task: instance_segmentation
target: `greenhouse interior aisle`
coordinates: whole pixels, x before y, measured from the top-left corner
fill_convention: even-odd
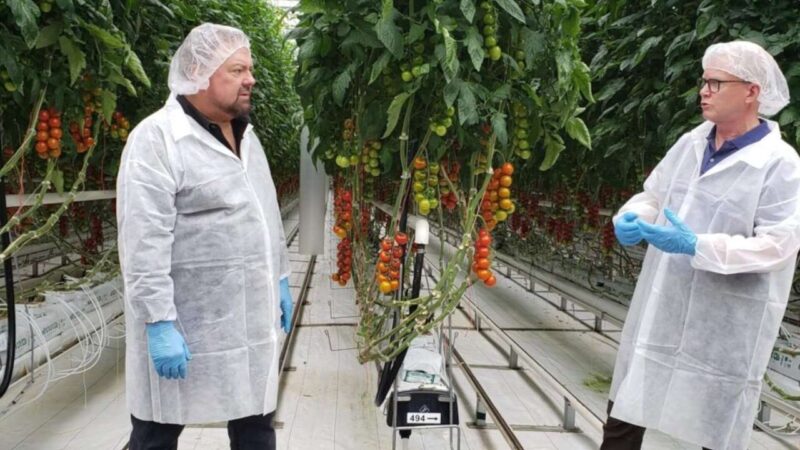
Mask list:
[[[324,255],[318,256],[297,333],[282,377],[276,423],[279,449],[392,449],[392,433],[383,410],[372,405],[379,374],[374,364],[358,364],[354,336],[358,320],[352,286],[340,287],[329,279],[335,267],[336,238],[328,233]],[[113,339],[97,365],[89,372],[53,383],[39,400],[0,411],[0,449],[125,449],[130,428],[124,394],[124,344],[121,337],[122,321],[120,316],[111,323]],[[586,387],[585,381],[594,375],[610,375],[616,351],[612,341],[593,332],[571,316],[538,299],[511,280],[501,277],[496,288],[472,287],[465,298],[481,310],[598,416],[604,418],[606,394]],[[470,305],[453,314],[454,345],[525,449],[581,450],[597,448],[601,432],[578,415],[575,432],[563,431],[563,406],[557,393],[527,368],[510,369],[507,350],[491,329],[476,330]],[[455,364],[453,374],[460,410],[463,449],[510,449],[489,415],[485,427],[474,426],[476,394],[460,365]],[[224,423],[187,427],[181,437],[179,450],[229,449]],[[448,430],[414,430],[408,444],[410,449],[439,449],[448,447]],[[297,301],[310,257],[298,254],[298,238],[289,246],[293,273],[289,284]],[[691,449],[696,448],[655,431],[647,434],[644,449]],[[798,448],[757,432],[751,442],[750,450]],[[24,403],[41,388],[37,384],[21,397],[19,384],[9,393]],[[435,269],[439,244],[434,238],[429,247],[429,264]],[[288,233],[298,222],[297,207],[283,220]],[[55,359],[56,367],[70,363],[72,349]],[[573,316],[582,317],[581,311],[573,311]],[[426,280],[428,287],[434,282],[429,276]],[[39,383],[46,378],[37,374]]]

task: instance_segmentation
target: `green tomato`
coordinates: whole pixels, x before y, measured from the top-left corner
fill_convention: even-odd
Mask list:
[[[517,50],[515,53],[515,59],[519,60],[523,60],[525,57],[525,53],[521,50]]]
[[[499,46],[495,46],[490,48],[489,53],[489,57],[492,61],[496,61],[500,59],[502,56],[502,51],[500,47]]]
[[[413,58],[412,62],[414,66],[418,66],[423,64],[424,62],[424,58],[421,56],[417,56]]]
[[[516,137],[523,140],[527,138],[528,134],[526,130],[521,128],[516,130]]]
[[[349,160],[351,166],[355,166],[359,164],[359,157],[356,155],[352,155]]]
[[[324,155],[325,159],[332,159],[334,156],[334,152],[330,149],[326,151]]]
[[[437,199],[433,198],[429,200],[429,204],[431,209],[435,209],[438,207],[439,203],[439,202]]]
[[[519,140],[518,147],[522,150],[526,150],[530,148],[530,144],[529,143],[527,140],[521,140],[520,142]]]
[[[368,163],[370,168],[377,168],[379,165],[379,161],[376,159],[371,159]]]
[[[4,84],[4,88],[9,92],[15,92],[17,89],[17,85],[10,81],[5,81]]]
[[[449,117],[453,117],[455,114],[455,108],[451,106],[449,107],[448,107],[446,111],[446,115]]]
[[[420,42],[420,43],[415,44],[413,48],[414,52],[419,55],[423,54],[425,50],[425,46],[424,43]]]
[[[412,72],[408,71],[403,71],[401,75],[402,80],[405,82],[409,82],[413,79],[413,75]]]
[[[429,177],[427,181],[428,186],[433,187],[437,186],[439,183],[438,177],[434,175],[433,175]]]
[[[524,129],[528,129],[529,127],[529,122],[527,118],[522,118],[517,121],[517,126],[520,128]]]
[[[494,35],[496,30],[494,26],[489,25],[485,25],[483,29],[483,33],[484,37],[492,36]]]
[[[377,141],[372,141],[371,144],[372,149],[376,150],[380,150],[382,148],[382,144],[381,142],[376,140]],[[376,153],[377,155],[377,152]]]
[[[483,20],[484,24],[488,25],[492,25],[495,24],[495,17],[492,15],[487,13],[484,17]]]
[[[412,68],[411,72],[414,77],[420,77],[422,74],[422,70],[421,66],[417,65]]]
[[[39,5],[40,10],[44,13],[49,13],[52,9],[52,4],[49,2],[48,2],[44,1],[46,2],[41,2]]]
[[[348,157],[343,155],[338,155],[335,161],[337,165],[341,168],[346,168],[350,165],[350,161]]]
[[[374,177],[378,177],[380,174],[380,170],[377,168],[373,168],[370,170],[370,174]]]
[[[495,37],[493,36],[486,36],[484,40],[485,47],[490,48],[494,47],[497,45],[497,41]]]
[[[485,10],[487,11],[492,9],[492,5],[491,2],[487,1],[484,1],[480,3],[480,7]]]
[[[420,193],[416,193],[415,196],[415,200],[417,204],[420,204],[425,198],[424,194]]]
[[[444,117],[446,118],[442,119],[441,124],[447,128],[449,128],[451,125],[452,127],[452,119],[449,117]]]
[[[523,150],[518,153],[518,156],[520,156],[520,158],[524,160],[528,160],[531,156],[532,155],[530,150]]]
[[[417,181],[421,181],[426,179],[427,177],[424,171],[416,170],[414,173],[414,179]]]
[[[425,187],[423,183],[418,181],[416,182],[414,182],[413,187],[414,192],[416,193],[420,193],[424,191]]]
[[[446,127],[443,125],[438,125],[436,128],[435,132],[437,136],[442,137],[447,134],[447,127]]]
[[[517,61],[517,65],[518,65],[520,71],[524,71],[525,69],[525,65],[524,61]]]
[[[439,170],[439,164],[435,162],[433,162],[429,164],[429,171],[433,174],[438,174]]]
[[[430,201],[427,198],[423,198],[418,204],[420,214],[424,215],[428,215],[430,213],[431,207]]]
[[[0,79],[5,80],[6,80],[9,78],[9,74],[8,73],[6,70],[0,70]]]

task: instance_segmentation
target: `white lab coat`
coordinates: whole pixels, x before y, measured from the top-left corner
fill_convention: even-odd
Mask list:
[[[649,223],[668,224],[662,210],[669,206],[697,235],[696,256],[664,253],[652,246],[648,248],[623,330],[610,395],[615,403],[610,415],[624,421],[663,432],[715,450],[747,448],[758,403],[762,381],[788,299],[800,240],[800,159],[794,149],[781,140],[777,123],[769,122],[771,132],[760,141],[739,150],[700,176],[699,172],[712,123],[706,122],[680,138],[646,180],[643,191],[628,200],[616,217],[630,210]]]
[[[117,185],[117,210],[120,261],[124,278],[127,335],[126,366],[127,401],[131,413],[139,419],[164,423],[185,424],[224,421],[257,414],[266,414],[276,410],[280,330],[279,279],[290,275],[286,244],[274,186],[266,156],[250,125],[241,140],[241,160],[185,113],[172,95],[164,107],[141,122],[131,133],[122,156]],[[145,323],[173,319],[194,358],[189,361],[186,380],[170,380],[158,377],[148,353]]]

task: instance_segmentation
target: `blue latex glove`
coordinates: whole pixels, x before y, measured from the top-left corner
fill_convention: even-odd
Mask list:
[[[293,313],[293,304],[289,288],[288,276],[280,280],[280,308],[282,313],[281,322],[283,330],[288,334],[291,330],[291,324]]]
[[[623,214],[623,215],[614,225],[615,236],[622,245],[627,246],[637,245],[643,238],[640,228],[636,222],[638,218],[637,214],[629,211]]]
[[[146,328],[148,339],[148,350],[152,359],[157,372],[160,376],[169,379],[185,378],[187,370],[187,363],[192,357],[182,335],[177,331],[174,325],[174,321],[161,321],[153,323],[147,323]]]
[[[642,235],[650,244],[663,251],[669,253],[680,253],[694,256],[696,249],[697,238],[694,232],[669,209],[665,208],[664,213],[667,219],[671,222],[673,226],[663,226],[653,225],[640,220],[636,221],[640,228]]]

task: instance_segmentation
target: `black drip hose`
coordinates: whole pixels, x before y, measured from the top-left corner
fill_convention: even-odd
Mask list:
[[[5,287],[6,291],[7,315],[7,343],[6,362],[2,381],[0,384],[0,398],[5,394],[10,384],[14,367],[16,340],[16,324],[14,294],[13,277],[13,270],[11,258],[7,257],[4,262]],[[0,180],[0,226],[4,226],[8,222],[5,192],[5,179],[3,176]],[[8,248],[10,244],[9,232],[5,232],[0,237],[0,241],[4,250]]]

